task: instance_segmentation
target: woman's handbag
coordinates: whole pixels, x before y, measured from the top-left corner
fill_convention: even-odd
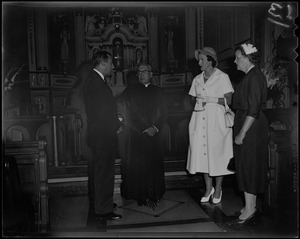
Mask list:
[[[227,104],[226,96],[225,98],[224,96],[225,108],[225,125],[228,129],[229,128],[233,127],[234,123],[234,119],[235,113],[231,110]]]
[[[230,172],[231,171],[235,172],[235,159],[233,158],[231,158],[227,166],[227,168]]]

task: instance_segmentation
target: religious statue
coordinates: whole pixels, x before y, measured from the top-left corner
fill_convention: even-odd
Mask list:
[[[175,56],[174,58],[173,45],[173,40],[174,34],[172,30],[170,30],[166,33],[167,35],[167,56],[168,60],[174,60]]]
[[[131,17],[127,19],[128,24],[128,28],[132,31],[134,30],[134,26],[135,20],[133,17]]]
[[[96,29],[95,27],[96,19],[96,14],[92,14],[94,15],[88,15],[86,18],[86,22],[85,31],[87,35],[93,35]]]
[[[105,19],[103,18],[101,18],[98,24],[99,30],[100,30],[104,29],[105,25]]]
[[[143,58],[142,51],[141,49],[137,49],[136,52],[136,64],[137,66],[141,63],[143,62]]]
[[[68,42],[70,38],[70,33],[66,30],[68,29],[64,28],[61,33],[60,35],[61,43],[61,60],[64,61],[69,61],[69,49]]]
[[[70,34],[66,26],[66,24],[60,34],[61,43],[60,52],[60,58],[62,66],[62,70],[65,75],[66,75],[69,62],[70,57],[69,54],[69,45],[68,41],[70,40]]]
[[[142,16],[137,15],[137,18],[138,30],[140,34],[140,35],[145,36],[147,35],[147,26],[146,19],[145,17],[141,15]]]

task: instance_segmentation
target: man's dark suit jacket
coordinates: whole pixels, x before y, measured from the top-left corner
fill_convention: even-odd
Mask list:
[[[116,102],[113,96],[111,89],[98,73],[92,70],[87,77],[85,86],[84,91],[84,99],[87,118],[87,143],[89,147],[95,148],[104,148],[115,147],[117,143],[117,131],[120,125],[117,114],[117,107]]]

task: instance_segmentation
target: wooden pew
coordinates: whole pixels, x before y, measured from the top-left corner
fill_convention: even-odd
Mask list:
[[[20,175],[21,189],[23,190],[32,193],[33,197],[33,201],[35,220],[35,224],[37,232],[46,232],[49,225],[48,193],[47,172],[47,159],[45,151],[46,144],[46,140],[39,140],[37,141],[14,141],[4,142],[4,156],[12,155],[15,157],[18,169],[19,177]]]

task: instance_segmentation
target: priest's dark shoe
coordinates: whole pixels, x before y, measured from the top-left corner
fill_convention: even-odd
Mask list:
[[[147,204],[146,200],[139,200],[141,199],[137,200],[138,207],[139,206],[146,206]]]
[[[96,214],[96,219],[101,221],[104,220],[114,220],[121,219],[122,217],[121,215],[111,212],[112,213],[102,214]]]

